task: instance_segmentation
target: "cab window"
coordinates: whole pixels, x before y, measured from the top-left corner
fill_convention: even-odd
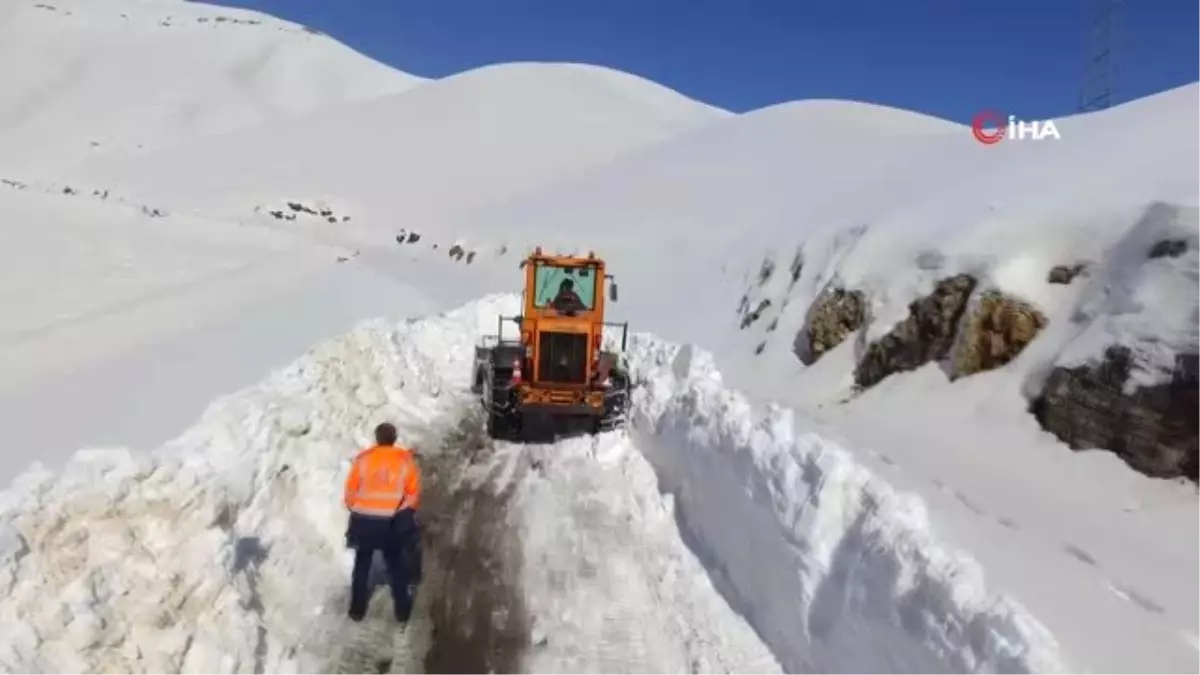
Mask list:
[[[540,309],[547,307],[559,293],[564,281],[570,280],[572,289],[587,310],[595,309],[596,268],[556,266],[539,262],[535,268],[535,289],[534,306]]]

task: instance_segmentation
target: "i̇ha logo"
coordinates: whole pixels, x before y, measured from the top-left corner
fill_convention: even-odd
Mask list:
[[[1040,121],[1030,121],[1018,120],[1012,115],[1005,116],[995,110],[986,110],[974,115],[971,126],[973,135],[981,144],[994,145],[1005,139],[1016,140],[1041,140],[1049,138],[1061,141],[1061,136],[1052,120]]]

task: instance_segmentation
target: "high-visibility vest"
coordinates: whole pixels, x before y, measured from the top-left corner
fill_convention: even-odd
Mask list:
[[[346,508],[355,513],[374,516],[390,516],[405,508],[417,509],[420,501],[420,474],[412,453],[405,448],[389,446],[375,446],[362,451],[357,457],[346,480],[344,499]]]

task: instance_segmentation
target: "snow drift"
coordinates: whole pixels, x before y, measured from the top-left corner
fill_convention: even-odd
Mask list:
[[[791,429],[800,422],[777,410],[764,419],[738,396],[724,389],[704,353],[639,335],[631,356],[645,387],[638,395],[634,435],[569,441],[539,449],[500,446],[490,458],[492,480],[515,484],[527,567],[528,601],[539,621],[528,662],[535,670],[562,670],[598,663],[617,670],[775,670],[775,657],[787,669],[1053,670],[1063,667],[1052,640],[1012,602],[986,593],[970,560],[938,546],[917,501],[894,494],[835,446]],[[471,349],[499,312],[512,313],[518,299],[500,295],[443,315],[393,326],[368,321],[346,336],[325,342],[263,383],[215,403],[196,427],[148,456],[117,449],[81,451],[62,472],[30,471],[2,496],[0,662],[6,670],[146,671],[327,670],[339,637],[348,567],[339,497],[342,471],[375,421],[392,418],[419,452],[436,456],[448,430],[475,406],[467,393]],[[524,452],[540,471],[516,470]]]
[[[140,2],[132,0],[49,0],[45,2],[5,2],[0,10],[0,171],[57,169],[92,156],[148,150],[181,140],[254,126],[329,106],[404,91],[424,81],[376,62],[337,42],[298,26],[260,13],[191,2]]]

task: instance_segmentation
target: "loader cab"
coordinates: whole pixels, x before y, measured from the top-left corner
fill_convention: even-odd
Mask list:
[[[589,384],[602,342],[607,280],[604,262],[592,254],[585,256],[544,256],[538,248],[526,263],[526,282],[522,323],[522,341],[528,347],[530,383],[572,387],[585,387]]]
[[[616,428],[625,420],[630,382],[628,367],[620,355],[625,352],[629,324],[605,322],[606,302],[616,301],[616,288],[606,271],[605,262],[590,252],[585,256],[545,255],[539,246],[520,265],[525,274],[521,315],[498,318],[496,336],[486,336],[476,352],[472,390],[479,395],[487,414],[487,429],[490,437],[526,439],[538,437],[547,429],[558,431],[575,426],[595,433]],[[504,338],[505,321],[519,325],[520,338]],[[620,329],[619,337],[605,334],[605,328]]]

